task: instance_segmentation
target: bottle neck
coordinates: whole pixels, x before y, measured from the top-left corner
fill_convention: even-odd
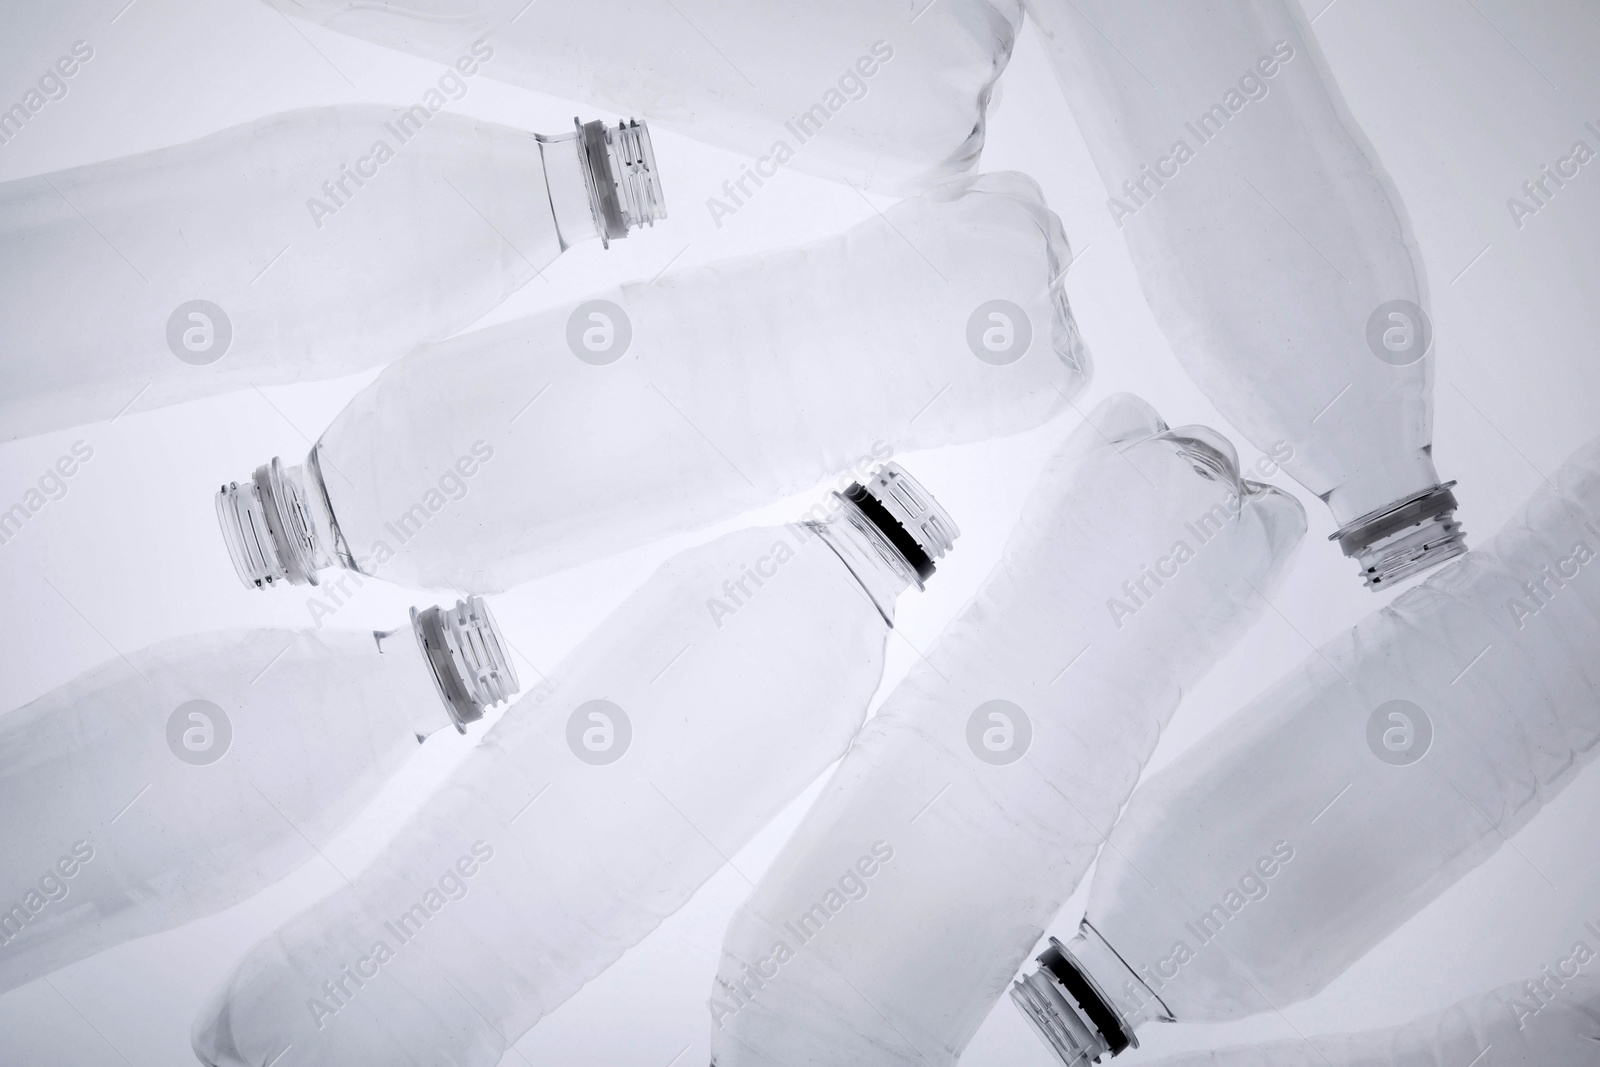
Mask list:
[[[419,741],[448,724],[463,734],[468,724],[481,719],[489,708],[507,700],[521,687],[494,618],[481,597],[471,596],[450,607],[411,608],[411,638],[397,631],[374,632],[381,652],[418,658],[419,668],[427,672],[442,706],[436,704],[410,724]]]
[[[632,119],[608,129],[603,122],[577,123],[575,133],[558,137],[537,136],[553,215],[563,251],[575,243],[598,238],[607,246],[612,239],[624,237],[633,229],[666,217],[666,209],[647,126]]]
[[[257,469],[248,481],[223,485],[215,498],[216,512],[229,553],[240,579],[247,587],[264,588],[279,584],[318,584],[317,571],[334,566],[356,569],[332,511],[315,447],[301,465],[285,467],[277,456]]]
[[[1076,937],[1066,946],[1056,939],[1037,958],[1037,970],[1013,983],[1011,998],[1040,1038],[1067,1067],[1079,1067],[1139,1046],[1134,1032],[1148,1021],[1173,1021],[1170,1011],[1088,922],[1084,920]]]
[[[803,524],[835,552],[865,590],[889,626],[893,625],[895,603],[900,593],[914,583],[920,590],[935,571],[935,562],[951,548],[960,530],[932,497],[896,463],[885,464],[865,485],[854,483],[842,493],[832,493],[837,509],[825,520]]]
[[[819,537],[840,559],[860,584],[888,625],[893,626],[895,605],[898,596],[916,580],[910,566],[852,504],[836,493],[835,500],[843,502],[838,511],[824,521],[802,524],[811,532]]]
[[[1343,525],[1328,538],[1338,542],[1344,554],[1357,561],[1367,587],[1375,591],[1390,588],[1405,579],[1467,552],[1464,530],[1455,517],[1457,502],[1452,491],[1455,481],[1427,486],[1390,501],[1380,507],[1347,520],[1338,508],[1337,490],[1329,496],[1329,505]]]

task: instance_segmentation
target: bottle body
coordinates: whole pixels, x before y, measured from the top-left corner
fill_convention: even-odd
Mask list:
[[[0,271],[0,316],[8,325],[0,435],[6,439],[115,416],[136,401],[140,407],[174,403],[238,388],[347,374],[391,359],[420,342],[447,335],[475,320],[537,274],[571,244],[598,236],[580,159],[581,133],[545,138],[418,104],[410,109],[358,104],[276,114],[181,145],[0,185],[0,231],[9,250]]]
[[[343,565],[400,582],[488,591],[729,516],[812,485],[868,457],[1019,432],[1064,411],[1088,379],[1088,358],[1057,279],[1070,258],[1064,234],[1030,179],[1003,173],[960,182],[890,208],[885,215],[811,246],[619,287],[582,303],[423,347],[390,367],[346,407],[315,446],[331,511],[348,552]],[[984,361],[969,343],[969,324],[990,301],[1009,302],[1006,364]],[[578,357],[587,308],[619,348],[596,363]]]
[[[1425,270],[1400,198],[1346,106],[1296,5],[1268,0],[1226,6],[1096,1],[1081,9],[1063,0],[1030,0],[1029,8],[1109,193],[1108,208],[1124,235],[1150,307],[1184,367],[1223,413],[1264,452],[1285,441],[1295,449],[1284,468],[1329,504],[1341,534],[1341,547],[1359,561],[1370,585],[1382,587],[1465,551],[1431,455],[1432,365]],[[1426,501],[1396,522],[1379,520],[1385,511],[1422,497]]]
[[[1135,1014],[1152,995],[1179,1021],[1227,1020],[1311,997],[1394,929],[1494,851],[1592,758],[1599,736],[1600,581],[1593,561],[1600,548],[1600,441],[1577,453],[1483,551],[1470,553],[1324,647],[1238,714],[1227,727],[1151,780],[1128,806],[1096,873],[1087,919],[1132,972],[1099,978],[1124,1014]]]
[[[977,594],[864,729],[817,802],[730,924],[710,1000],[713,1062],[723,1067],[786,1063],[949,1064],[956,1058],[1095,855],[1184,688],[1191,684],[1254,617],[1304,531],[1304,514],[1291,496],[1241,479],[1208,430],[1168,429],[1142,400],[1124,395],[1103,402],[1048,464],[999,563]]]
[[[1181,1055],[1157,1061],[1158,1067],[1387,1067],[1393,1063],[1414,1067],[1445,1067],[1469,1063],[1493,1050],[1491,1062],[1500,1067],[1586,1067],[1595,1061],[1595,1044],[1600,1041],[1600,978],[1583,975],[1564,979],[1562,987],[1533,997],[1522,984],[1510,984],[1398,1027],[1349,1034],[1321,1035],[1299,1042],[1282,1042]]]
[[[802,13],[769,1],[733,6],[691,0],[658,10],[607,0],[559,8],[522,10],[515,2],[352,3],[345,0],[299,0],[284,9],[348,34],[444,62],[454,60],[461,41],[477,34],[492,42],[495,60],[484,65],[485,75],[537,90],[645,116],[654,123],[747,155],[766,178],[785,165],[903,195],[973,169],[983,143],[984,114],[994,82],[1006,66],[1022,14],[1017,0],[969,0],[917,10],[877,0],[812,4]],[[723,201],[734,211],[744,203],[737,189]],[[755,191],[746,179],[742,195]]]
[[[351,886],[303,914],[253,949],[195,1022],[195,1053],[213,1067],[257,1062],[289,1045],[285,1065],[363,1062],[493,1064],[514,1040],[668,916],[849,744],[880,677],[894,596],[909,580],[880,572],[858,537],[840,554],[837,519],[826,524],[745,530],[687,551],[671,559],[579,646],[553,676],[498,723],[435,799]]]
[[[0,899],[10,911],[0,916],[0,989],[12,988],[123,941],[173,927],[236,903],[299,866],[349,820],[417,746],[418,734],[449,724],[416,640],[406,629],[381,637],[369,632],[255,630],[171,639],[95,669],[1,719],[0,803],[7,859]]]

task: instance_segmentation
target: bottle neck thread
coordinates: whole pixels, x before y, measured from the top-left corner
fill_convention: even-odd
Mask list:
[[[631,119],[611,127],[598,120],[585,123],[575,119],[577,150],[597,232],[606,247],[612,239],[625,237],[632,229],[668,217],[648,128],[644,123]]]
[[[353,562],[331,511],[315,448],[304,464],[286,468],[278,456],[258,468],[246,483],[225,483],[216,494],[215,507],[221,531],[237,574],[247,587],[260,589],[280,584],[318,584],[317,571],[337,565],[353,567]]]
[[[508,699],[521,687],[505,644],[486,602],[479,596],[471,596],[446,609],[438,606],[411,610],[411,626],[438,693],[457,731],[465,734],[467,724],[482,719],[488,709]]]
[[[838,508],[826,521],[807,523],[834,550],[861,583],[889,624],[893,624],[893,604],[899,593],[914,583],[920,590],[959,535],[959,529],[935,498],[895,462],[883,465],[866,483],[853,483],[841,493],[833,493]]]
[[[1052,937],[1048,948],[1036,958],[1036,970],[1014,982],[1009,995],[1041,1040],[1068,1067],[1078,1067],[1117,1055],[1139,1044],[1134,1032],[1139,1024],[1152,1019],[1171,1021],[1171,1013],[1086,920],[1069,946]],[[1121,1003],[1112,997],[1112,991],[1119,988],[1127,995]]]
[[[1451,490],[1456,483],[1450,480],[1360,516],[1332,534],[1329,539],[1337,541],[1346,557],[1356,558],[1367,588],[1376,591],[1388,588],[1405,579],[1467,552],[1464,529],[1454,516],[1458,504]]]

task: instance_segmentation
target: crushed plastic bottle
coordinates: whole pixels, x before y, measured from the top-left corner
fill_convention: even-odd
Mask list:
[[[870,721],[825,789],[730,924],[710,999],[713,1062],[719,1067],[792,1064],[952,1065],[1089,865],[1182,695],[1258,616],[1305,530],[1304,512],[1291,495],[1240,478],[1230,444],[1205,427],[1168,428],[1144,401],[1124,394],[1103,402],[1048,463],[999,562],[977,594]]]
[[[316,582],[318,570],[341,567],[415,586],[487,592],[739,514],[893,453],[1020,433],[1067,409],[1088,380],[1088,359],[1060,284],[1071,255],[1061,225],[1030,178],[1005,172],[957,182],[901,204],[837,236],[806,246],[621,286],[581,302],[421,348],[390,367],[348,404],[300,465],[273,460],[218,494],[218,513],[238,574],[247,586]]]
[[[215,992],[193,1027],[193,1049],[211,1067],[321,1065],[494,1065],[515,1040],[669,916],[847,747],[878,684],[898,594],[928,578],[959,532],[931,495],[891,463],[800,524],[735,532],[674,556],[592,633],[543,684],[509,710],[430,802],[350,885],[259,942]]]
[[[1170,0],[1026,0],[1109,195],[1108,208],[1124,236],[1151,310],[1181,362],[1220,411],[1264,452],[1291,445],[1284,469],[1327,503],[1339,528],[1333,537],[1358,564],[1369,588],[1384,589],[1466,551],[1451,482],[1441,482],[1432,458],[1433,351],[1424,266],[1402,201],[1339,91],[1299,5],[1291,0],[1246,0],[1222,5]]]
[[[1017,983],[1013,998],[1065,1062],[1128,1048],[1137,1029],[1152,1020],[1213,1021],[1281,1008],[1314,995],[1400,925],[1495,851],[1593,758],[1600,735],[1600,451],[1599,438],[1578,451],[1485,548],[1456,560],[1322,648],[1137,792],[1101,855],[1080,936],[1041,955],[1039,970]]]
[[[132,938],[168,929],[235,904],[298,867],[360,810],[429,733],[453,723],[460,728],[515,692],[518,684],[486,605],[473,597],[449,609],[413,610],[411,626],[391,632],[253,630],[220,632],[173,639],[129,653],[0,718],[0,832],[6,855],[0,889],[0,993]]]
[[[1151,1067],[1461,1067],[1592,1067],[1600,1056],[1600,977],[1579,974],[1534,988],[1532,982],[1512,983],[1400,1026],[1355,1033],[1319,1035],[1304,1041],[1289,1041],[1181,1055],[1157,1060]]]
[[[493,43],[494,61],[483,66],[484,75],[565,98],[579,98],[733,150],[752,161],[732,175],[717,199],[733,211],[786,166],[904,196],[974,169],[983,145],[986,106],[1009,57],[1023,17],[1019,0],[942,0],[909,4],[883,0],[816,0],[800,10],[774,0],[751,0],[738,4],[685,0],[651,7],[620,0],[587,0],[580,4],[530,5],[522,0],[272,0],[274,7],[341,32],[446,63],[457,58],[462,41],[477,37]]]
[[[418,105],[408,108],[353,104],[282,113],[153,152],[0,183],[0,321],[6,322],[7,357],[0,366],[0,441],[113,417],[136,404],[140,410],[253,386],[335,377],[388,362],[420,343],[449,335],[481,317],[579,241],[617,238],[666,214],[647,130],[639,123],[586,123],[559,137],[529,133]]]

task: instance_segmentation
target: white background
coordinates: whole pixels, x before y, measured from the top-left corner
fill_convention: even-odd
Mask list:
[[[1505,202],[1600,118],[1600,8],[1584,0],[1407,0],[1309,0],[1317,34],[1344,91],[1407,202],[1431,280],[1437,361],[1435,453],[1442,476],[1459,479],[1460,516],[1474,541],[1491,533],[1597,427],[1594,340],[1600,321],[1600,164],[1591,164],[1519,232]],[[108,657],[182,632],[238,626],[311,626],[305,588],[248,594],[235,579],[216,529],[211,493],[274,455],[297,458],[368,376],[242,393],[0,446],[0,509],[18,500],[76,439],[92,444],[95,458],[0,553],[0,706],[17,707]],[[178,143],[279,110],[341,102],[412,103],[439,75],[435,65],[288,20],[251,0],[116,0],[45,5],[0,0],[0,105],[9,106],[77,39],[90,41],[96,56],[0,155],[3,180]],[[1502,982],[1529,977],[1568,949],[1584,919],[1600,919],[1600,868],[1592,815],[1600,801],[1600,776],[1591,770],[1503,849],[1311,1002],[1224,1027],[1148,1027],[1130,1064],[1181,1048],[1391,1024]],[[250,944],[298,910],[351,874],[471,740],[437,735],[371,811],[319,860],[229,912],[107,952],[0,998],[0,1065],[189,1064],[188,1026],[202,998]],[[992,111],[984,169],[1022,169],[1041,182],[1079,257],[1067,278],[1073,306],[1094,356],[1096,377],[1080,409],[1119,389],[1140,392],[1173,424],[1205,421],[1231,436],[1247,464],[1257,455],[1193,387],[1153,325],[1096,175],[1032,30],[1024,30]],[[805,807],[803,797],[672,919],[516,1045],[527,1063],[679,1065],[707,1063],[707,993],[726,919]],[[658,129],[654,138],[672,218],[604,250],[584,244],[482,321],[491,323],[566,301],[621,279],[821,237],[868,217],[874,208],[853,190],[787,169],[718,230],[703,205],[742,160]],[[1078,419],[1077,415],[1004,442],[899,457],[957,517],[965,536],[926,594],[904,596],[883,696],[992,566],[1038,466]],[[1306,505],[1311,528],[1291,576],[1245,641],[1186,699],[1153,762],[1159,768],[1321,642],[1381,604],[1327,539],[1333,525],[1320,503],[1279,475]],[[751,521],[746,519],[549,578],[494,599],[526,682],[550,666],[663,558],[685,544]],[[574,116],[605,117],[596,108],[540,96],[477,77],[456,110],[531,130],[566,132]],[[1001,1003],[969,1047],[966,1065],[1052,1063],[1010,1004]],[[450,596],[368,583],[329,625],[391,629],[410,606]],[[1081,916],[1081,892],[1055,926],[1065,938]],[[802,510],[791,500],[761,513],[776,522]]]

